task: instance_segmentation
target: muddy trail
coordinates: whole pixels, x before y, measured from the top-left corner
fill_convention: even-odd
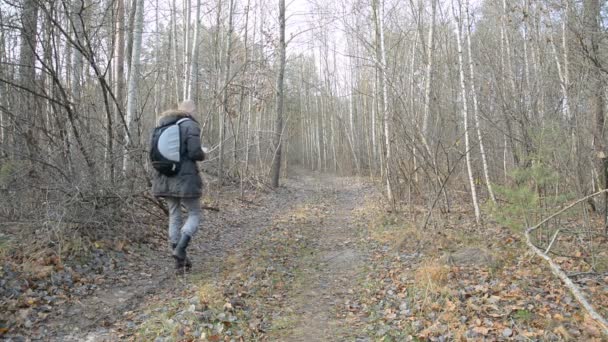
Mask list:
[[[288,180],[276,191],[263,194],[255,193],[241,201],[235,193],[225,194],[220,212],[206,212],[200,230],[188,251],[195,265],[192,271],[184,276],[175,275],[169,251],[139,250],[136,257],[127,258],[127,264],[87,295],[59,306],[42,324],[31,326],[27,337],[42,340],[83,341],[147,340],[164,341],[184,340],[237,341],[259,340],[282,341],[318,341],[356,339],[342,314],[361,276],[364,263],[369,254],[362,243],[366,219],[360,207],[365,198],[378,197],[373,187],[357,179],[307,173]]]

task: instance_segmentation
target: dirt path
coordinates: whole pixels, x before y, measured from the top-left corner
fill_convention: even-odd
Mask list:
[[[130,245],[125,253],[104,254],[98,251],[91,253],[100,276],[84,283],[55,273],[50,278],[53,286],[70,286],[88,291],[67,299],[44,294],[44,301],[56,301],[53,305],[36,305],[40,300],[33,297],[24,302],[16,314],[26,322],[14,335],[0,337],[10,341],[148,341],[161,342],[184,341],[347,341],[366,342],[374,340],[400,341],[411,340],[602,340],[601,332],[580,312],[580,308],[541,262],[526,255],[517,234],[498,226],[482,232],[467,229],[471,215],[452,215],[439,230],[419,231],[407,215],[386,213],[378,191],[361,179],[302,173],[286,181],[280,189],[265,194],[249,193],[244,201],[238,200],[238,192],[221,194],[219,214],[208,212],[190,251],[196,267],[185,277],[175,277],[168,251],[136,250]],[[483,254],[483,262],[470,262]],[[105,269],[116,262],[120,266]]]
[[[203,226],[191,249],[191,258],[196,262],[191,275],[186,278],[173,275],[171,259],[151,250],[142,261],[129,269],[130,274],[121,278],[122,282],[109,282],[89,295],[64,307],[46,323],[39,335],[44,339],[70,341],[109,341],[132,339],[142,327],[156,324],[158,320],[151,308],[185,300],[184,296],[205,286],[200,279],[205,278],[205,283],[224,287],[226,276],[256,279],[256,275],[247,275],[248,271],[240,268],[243,261],[230,264],[229,260],[243,258],[257,244],[267,250],[268,227],[281,226],[281,234],[294,233],[293,241],[305,241],[305,244],[295,245],[297,250],[282,257],[282,264],[289,265],[289,274],[297,274],[281,292],[275,291],[268,304],[251,304],[248,310],[257,313],[258,319],[247,313],[245,319],[262,321],[257,338],[265,340],[296,341],[340,341],[351,333],[339,312],[345,304],[346,296],[355,286],[366,255],[357,242],[361,235],[361,226],[356,211],[364,196],[373,193],[372,188],[356,180],[306,173],[285,182],[285,186],[275,192],[243,202],[236,199],[235,194],[223,204],[221,213],[207,213]],[[268,295],[251,295],[247,299],[247,303],[259,303],[267,300]],[[275,269],[272,259],[261,259],[268,269]]]
[[[345,305],[348,292],[355,290],[367,253],[357,243],[361,235],[361,222],[357,222],[356,210],[361,206],[363,196],[370,193],[370,188],[351,179],[327,178],[321,180],[305,176],[304,182],[312,185],[316,188],[315,195],[319,197],[314,201],[323,208],[324,216],[320,226],[310,228],[310,236],[315,242],[316,250],[304,263],[302,270],[305,281],[293,291],[288,301],[288,305],[297,318],[292,326],[273,337],[285,341],[335,341],[344,339],[352,333],[344,321],[342,313]]]
[[[68,303],[52,314],[44,326],[34,328],[37,332],[32,336],[47,340],[78,341],[114,341],[118,339],[114,326],[122,324],[121,318],[125,312],[138,312],[150,302],[154,302],[156,298],[179,295],[180,291],[189,286],[186,278],[176,276],[173,269],[173,261],[168,251],[139,250],[135,259],[129,259],[126,266],[110,279],[105,279],[103,285],[95,286],[94,292]],[[246,203],[237,199],[236,193],[224,194],[221,212],[205,212],[201,229],[189,250],[191,259],[204,262],[195,263],[191,274],[210,273],[218,273],[221,267],[221,260],[234,250],[253,239],[258,232],[268,223],[268,216],[285,209],[290,203],[284,199],[290,197],[290,189],[283,189],[264,196],[264,202],[257,204],[253,202]],[[131,327],[134,322],[128,322]]]

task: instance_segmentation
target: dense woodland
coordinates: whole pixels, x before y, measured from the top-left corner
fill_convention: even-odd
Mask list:
[[[370,178],[382,191],[388,212],[424,212],[415,218],[417,229],[441,228],[442,220],[456,211],[470,217],[476,230],[491,222],[523,231],[572,200],[584,198],[568,218],[584,224],[562,230],[562,221],[550,221],[527,232],[529,246],[546,256],[559,234],[570,234],[573,249],[581,250],[594,272],[604,273],[608,267],[598,260],[608,203],[604,196],[608,177],[608,147],[605,130],[608,65],[608,4],[599,0],[369,0],[308,1],[222,0],[0,0],[0,221],[10,222],[6,231],[33,232],[41,236],[103,235],[130,226],[149,224],[149,217],[163,218],[163,204],[149,194],[151,169],[148,161],[149,135],[161,113],[186,99],[194,99],[208,157],[201,165],[207,187],[221,192],[222,186],[240,187],[241,196],[248,189],[272,190],[296,170],[307,169],[321,173]]]
[[[160,113],[186,98],[196,101],[204,140],[211,152],[204,168],[217,182],[278,186],[279,173],[288,174],[291,167],[369,176],[381,185],[391,206],[416,203],[448,213],[453,202],[465,199],[473,208],[478,224],[482,224],[482,210],[500,212],[502,206],[520,206],[527,211],[604,189],[606,176],[605,109],[605,35],[600,0],[570,1],[359,1],[294,4],[294,10],[263,1],[93,1],[26,1],[3,1],[1,8],[0,118],[2,214],[4,218],[84,223],[99,227],[127,212],[123,201],[146,204],[149,168],[146,162],[148,135]],[[600,201],[589,200],[592,210],[603,211]],[[523,224],[532,224],[528,211]]]

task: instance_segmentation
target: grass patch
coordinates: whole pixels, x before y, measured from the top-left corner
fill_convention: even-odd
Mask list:
[[[533,315],[532,312],[526,309],[522,309],[515,311],[513,314],[513,318],[519,321],[527,323],[531,321],[533,319]]]
[[[448,279],[449,267],[446,266],[434,260],[426,261],[415,270],[415,274],[414,279],[418,287],[426,289],[426,291],[436,292],[446,285]]]
[[[396,249],[401,247],[411,241],[419,241],[424,237],[421,231],[410,223],[404,221],[396,215],[392,215],[379,215],[376,220],[371,222],[368,229],[369,237],[374,241],[381,244],[389,246],[392,249]]]
[[[274,332],[278,332],[284,330],[289,330],[295,328],[296,325],[298,321],[298,318],[293,315],[289,315],[285,316],[282,316],[274,319],[271,326],[270,331]]]

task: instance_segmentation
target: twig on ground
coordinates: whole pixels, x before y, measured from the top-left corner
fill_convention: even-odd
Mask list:
[[[553,245],[556,240],[557,237],[561,229],[557,229],[557,230],[554,235],[550,243],[546,249],[544,253],[547,254],[549,252]]]

